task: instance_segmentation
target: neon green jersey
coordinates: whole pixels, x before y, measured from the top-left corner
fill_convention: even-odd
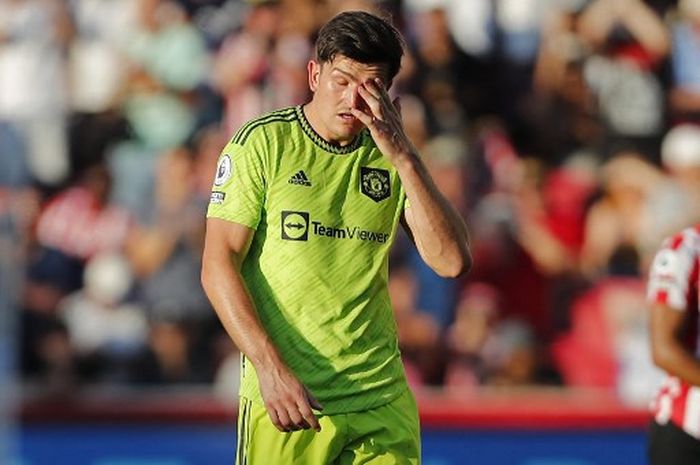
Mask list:
[[[405,202],[405,195],[396,171],[377,148],[367,130],[362,131],[349,146],[338,147],[326,142],[311,128],[300,106],[277,111],[251,121],[242,127],[224,149],[220,157],[207,216],[240,223],[256,230],[241,271],[263,325],[287,364],[323,405],[326,414],[359,411],[385,404],[403,393],[407,387],[397,343],[396,326],[388,293],[388,256]],[[254,401],[261,401],[256,374],[252,366],[244,360],[240,394]]]

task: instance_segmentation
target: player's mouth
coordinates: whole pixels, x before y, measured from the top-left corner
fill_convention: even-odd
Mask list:
[[[357,120],[357,118],[351,113],[339,113],[339,116],[344,122],[354,124]]]

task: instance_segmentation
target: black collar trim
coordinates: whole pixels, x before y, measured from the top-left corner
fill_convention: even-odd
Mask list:
[[[341,146],[331,143],[326,140],[315,131],[308,121],[303,110],[302,105],[298,105],[295,109],[303,130],[310,139],[318,146],[324,150],[336,154],[347,154],[357,149],[361,144],[367,129],[363,129],[354,139],[351,143],[345,146]]]

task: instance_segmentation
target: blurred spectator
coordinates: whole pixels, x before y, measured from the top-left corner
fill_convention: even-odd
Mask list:
[[[134,64],[140,67],[153,79],[167,88],[177,91],[193,90],[205,77],[208,63],[208,56],[205,43],[200,31],[194,27],[184,9],[177,2],[169,0],[145,0],[140,3],[140,26],[127,45],[128,53]]]
[[[245,17],[245,21],[241,29],[230,34],[224,41],[215,58],[212,73],[215,88],[222,94],[225,100],[225,131],[232,134],[243,122],[272,108],[266,100],[268,90],[266,81],[269,71],[271,54],[281,18],[280,11],[281,6],[278,1],[271,0],[254,3],[250,5]]]
[[[210,356],[214,341],[210,340],[210,332],[214,326],[214,314],[202,289],[199,279],[204,232],[203,214],[209,196],[195,190],[198,170],[193,154],[188,148],[182,147],[165,152],[158,161],[156,173],[154,196],[150,198],[150,211],[147,217],[134,226],[127,243],[126,250],[138,282],[136,289],[138,302],[143,306],[151,326],[150,338],[155,363],[159,367],[158,376],[163,376],[162,381],[190,381],[211,379],[214,370]]]
[[[76,381],[76,359],[67,329],[57,316],[60,301],[67,295],[83,287],[83,269],[88,260],[101,253],[119,251],[123,246],[132,221],[127,212],[109,202],[110,182],[109,174],[103,165],[96,165],[86,170],[76,184],[61,192],[44,207],[37,218],[35,247],[31,249],[28,258],[27,278],[23,288],[23,323],[22,327],[23,349],[23,368],[26,376],[43,378],[58,390]]]
[[[644,260],[641,273],[645,274],[651,258],[664,238],[689,225],[700,221],[700,127],[689,124],[683,124],[670,129],[663,138],[661,149],[661,158],[662,166],[668,175],[667,179],[656,188],[649,197],[648,205],[649,213],[645,218],[644,228],[645,232],[640,248]]]
[[[587,84],[584,75],[584,66],[587,53],[587,48],[577,31],[578,19],[583,2],[560,2],[550,10],[543,24],[539,50],[533,73],[533,98],[530,106],[525,112],[530,118],[530,146],[541,158],[557,164],[576,151],[594,149],[602,145],[603,129],[599,116],[594,94]]]
[[[672,49],[671,53],[672,79],[669,100],[673,118],[680,121],[700,121],[700,36],[698,32],[698,26],[700,22],[700,0],[680,0],[678,4],[678,11],[680,18],[672,24]]]
[[[108,0],[69,0],[69,4],[75,25],[75,36],[71,42],[69,50],[70,96],[72,109],[77,112],[98,113],[115,108],[119,103],[119,97],[126,87],[127,68],[124,64],[126,47],[129,40],[137,31],[138,0],[124,0],[118,3]]]
[[[500,289],[503,300],[502,310],[504,315],[517,317],[528,322],[543,341],[550,337],[551,324],[547,302],[548,284],[546,275],[537,268],[536,263],[518,239],[518,217],[519,205],[526,200],[520,197],[533,196],[530,186],[532,176],[537,176],[535,167],[537,163],[527,163],[520,159],[508,137],[499,125],[493,124],[481,129],[477,143],[476,158],[481,159],[484,166],[484,173],[480,176],[490,180],[478,198],[470,214],[471,221],[472,248],[475,264],[468,279],[488,284]]]
[[[696,223],[700,216],[700,126],[682,125],[672,128],[664,137],[661,149],[662,166],[667,170],[682,192],[683,200],[676,203],[676,209],[682,211],[685,217],[681,224],[686,225]],[[672,225],[668,225],[666,235],[670,234]]]
[[[445,385],[449,388],[471,388],[480,385],[519,386],[532,384],[538,381],[538,352],[534,334],[527,323],[517,318],[502,317],[500,293],[491,286],[474,283],[466,289],[458,307],[458,316],[450,329],[448,343],[453,356],[448,364]]]
[[[623,144],[630,144],[638,151],[653,159],[656,154],[665,116],[664,93],[657,73],[661,62],[668,54],[670,47],[669,34],[659,15],[641,0],[594,0],[584,10],[579,19],[578,26],[582,39],[595,52],[585,61],[584,70],[585,81],[596,97],[601,118],[607,129],[607,151],[621,150]]]
[[[492,26],[494,38],[497,86],[499,90],[494,96],[495,111],[508,125],[515,145],[526,151],[530,151],[531,128],[529,111],[533,98],[533,73],[537,59],[543,26],[552,2],[544,0],[497,0],[493,2],[493,15]]]
[[[587,276],[595,278],[608,274],[635,276],[641,274],[641,264],[646,263],[646,257],[640,256],[642,244],[646,242],[649,232],[645,227],[649,213],[649,199],[664,180],[662,172],[656,167],[642,158],[639,154],[631,152],[621,152],[612,157],[602,168],[602,194],[591,206],[586,217],[584,241],[581,251],[581,269]]]
[[[129,237],[126,249],[136,275],[140,281],[139,294],[152,320],[177,320],[207,317],[211,315],[211,310],[199,282],[200,252],[203,246],[204,221],[201,214],[207,201],[193,194],[194,183],[192,154],[187,148],[180,148],[167,152],[159,161],[156,177],[155,195],[150,216],[146,221],[135,225]]]
[[[572,328],[555,342],[552,349],[554,360],[567,386],[600,387],[615,390],[623,401],[637,407],[646,406],[662,378],[662,373],[654,367],[648,355],[650,348],[647,335],[648,321],[645,300],[645,287],[642,278],[615,277],[599,281],[591,290],[580,296],[572,306]]]
[[[209,47],[215,49],[219,47],[224,37],[232,31],[240,28],[243,21],[244,13],[246,6],[242,0],[177,0],[197,27],[203,34]]]
[[[170,0],[147,0],[139,3],[140,10],[138,30],[128,42],[127,50],[133,69],[123,104],[124,114],[133,132],[137,150],[144,152],[173,148],[185,142],[202,122],[214,116],[208,115],[210,102],[207,88],[200,86],[205,82],[209,56],[203,36],[195,27],[181,6]]]
[[[131,271],[125,257],[115,253],[103,253],[92,258],[85,267],[85,286],[80,290],[68,296],[59,303],[59,315],[67,329],[71,344],[75,351],[81,370],[81,377],[89,380],[126,383],[135,379],[135,374],[131,372],[135,360],[142,355],[146,349],[148,326],[143,310],[137,306],[126,303],[126,297],[132,285]]]
[[[464,292],[457,307],[455,320],[449,329],[447,342],[451,357],[446,370],[445,383],[446,387],[472,388],[484,383],[488,376],[486,364],[482,354],[487,340],[492,333],[495,324],[500,315],[500,304],[498,291],[491,286],[472,282]]]
[[[475,101],[484,96],[474,90],[480,76],[471,72],[473,67],[468,58],[455,44],[447,26],[447,12],[443,9],[431,9],[417,13],[413,19],[413,36],[414,41],[411,45],[414,71],[406,84],[410,93],[419,96],[426,106],[427,126],[431,134],[446,132],[460,132],[467,122],[468,113],[476,114],[483,111],[482,104]]]
[[[414,387],[439,384],[441,380],[444,359],[440,342],[441,331],[436,321],[429,314],[417,310],[415,302],[416,286],[416,280],[411,270],[405,266],[392,268],[388,286],[397,324],[399,345],[409,384]]]
[[[463,52],[471,56],[478,57],[488,56],[493,46],[493,39],[489,31],[489,27],[491,19],[491,5],[489,0],[472,0],[468,1],[450,0],[406,0],[406,9],[411,16],[434,9],[445,9],[449,27],[450,34]]]
[[[66,130],[66,121],[68,96],[67,69],[65,53],[72,37],[73,30],[66,2],[57,2],[49,0],[11,0],[0,3],[0,121],[10,122],[20,134],[25,145],[27,161],[33,176],[44,184],[56,185],[68,178],[70,167],[68,161]]]
[[[82,272],[85,261],[101,252],[119,250],[123,245],[130,227],[131,219],[127,211],[110,203],[111,178],[104,165],[95,165],[86,170],[75,185],[61,192],[44,207],[37,220],[36,239],[40,248],[30,267],[30,278],[57,285],[62,291],[69,292],[76,290],[82,285]]]
[[[517,210],[518,230],[518,240],[545,274],[552,275],[569,272],[577,269],[580,254],[584,239],[584,225],[589,201],[597,187],[595,159],[585,154],[578,154],[568,158],[561,166],[528,180],[527,176],[514,199]]]

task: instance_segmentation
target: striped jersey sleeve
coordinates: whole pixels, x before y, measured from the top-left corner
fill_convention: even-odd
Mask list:
[[[654,258],[650,269],[647,290],[647,298],[650,303],[659,303],[667,305],[672,308],[681,311],[687,310],[689,298],[689,293],[698,277],[698,259],[700,251],[700,231],[696,228],[688,228],[665,240]]]

